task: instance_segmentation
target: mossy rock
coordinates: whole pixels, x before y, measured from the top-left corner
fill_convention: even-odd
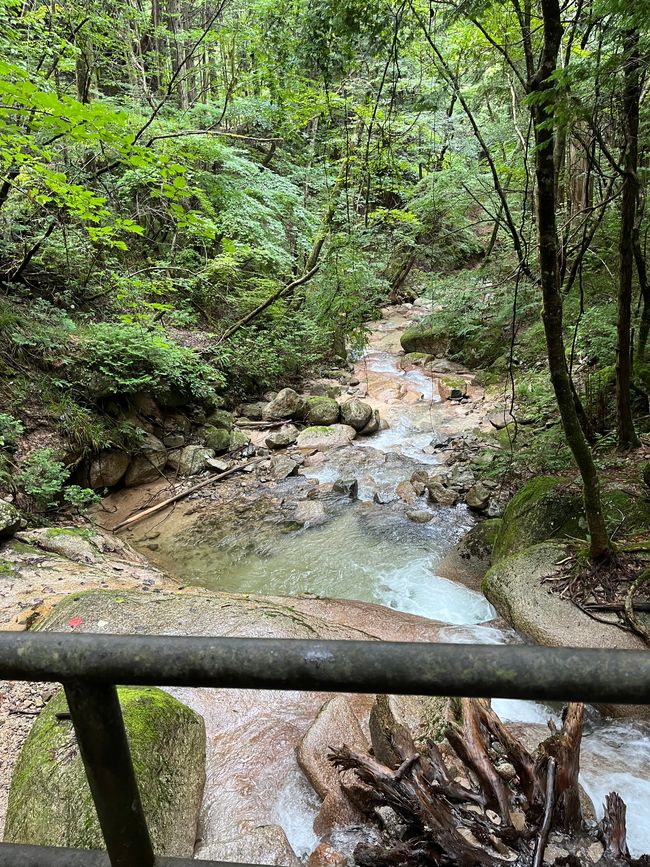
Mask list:
[[[218,428],[211,425],[205,425],[201,431],[201,435],[206,445],[209,449],[213,449],[217,454],[228,450],[230,446],[231,436],[230,431],[223,428]]]
[[[0,538],[4,538],[9,537],[18,530],[25,524],[19,511],[10,503],[0,499]]]
[[[228,448],[232,451],[245,447],[250,443],[250,436],[238,429],[233,429],[230,433]]]
[[[494,543],[493,556],[495,562],[502,558],[549,539],[585,538],[586,532],[582,494],[577,485],[569,484],[565,479],[541,476],[530,480],[522,487],[508,505],[506,509]]]
[[[400,341],[402,347],[407,354],[418,353],[437,355],[445,355],[447,350],[448,338],[441,333],[439,324],[430,317],[426,317],[405,330],[401,336]]]
[[[234,419],[231,413],[221,409],[217,409],[209,415],[206,421],[207,425],[212,427],[229,431],[233,429]]]
[[[192,857],[205,778],[205,728],[202,718],[168,694],[156,688],[119,688],[118,693],[144,809],[155,852],[160,855]],[[38,717],[22,750],[11,782],[4,840],[8,842],[90,849],[105,849],[104,843],[71,722],[67,719],[57,719],[57,715],[68,710],[63,691],[55,695]]]
[[[602,492],[602,502],[607,526],[610,532],[617,530],[617,537],[628,535],[647,534],[650,530],[650,500],[634,492],[615,488],[608,488]]]
[[[305,413],[305,420],[309,425],[318,426],[326,426],[334,424],[338,421],[340,410],[338,402],[334,398],[323,396],[308,396],[305,401],[306,406]]]

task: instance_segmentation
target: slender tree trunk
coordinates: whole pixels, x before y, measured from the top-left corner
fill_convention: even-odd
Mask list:
[[[617,408],[617,439],[619,449],[635,448],[640,445],[635,431],[630,398],[631,374],[631,316],[634,257],[633,239],[638,189],[637,167],[638,155],[639,106],[641,94],[639,43],[639,34],[637,30],[627,30],[623,37],[624,88],[623,95],[623,114],[624,150],[622,163],[624,172],[621,205],[621,220],[619,242],[619,282],[617,304],[618,311],[617,322],[616,402]]]
[[[536,155],[537,215],[540,279],[543,301],[543,321],[547,346],[550,375],[567,441],[582,477],[586,515],[590,534],[591,556],[599,559],[608,555],[611,548],[601,506],[599,481],[592,454],[583,432],[576,410],[566,358],[566,351],[563,334],[563,306],[560,288],[559,249],[556,220],[556,196],[553,124],[548,123],[553,111],[554,85],[550,77],[555,70],[562,35],[561,14],[558,0],[542,0],[541,4],[544,24],[544,45],[539,67],[529,83],[529,88],[537,97],[532,110],[535,129]]]

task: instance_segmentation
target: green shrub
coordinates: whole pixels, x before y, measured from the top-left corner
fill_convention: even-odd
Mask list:
[[[18,485],[22,487],[25,493],[34,499],[38,511],[44,511],[57,505],[62,493],[63,486],[69,475],[68,471],[62,463],[54,458],[54,454],[51,448],[34,450],[24,461],[16,478]]]
[[[16,446],[18,438],[23,432],[23,426],[20,421],[9,414],[4,413],[0,413],[0,449],[12,449]]]

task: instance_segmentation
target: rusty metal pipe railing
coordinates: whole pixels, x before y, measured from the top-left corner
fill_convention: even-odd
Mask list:
[[[522,646],[312,640],[41,633],[0,633],[0,678],[60,682],[80,680],[106,684],[154,685],[257,689],[298,690],[495,697],[557,701],[571,700],[601,703],[650,703],[650,654],[644,651],[549,648]]]
[[[517,646],[307,640],[47,633],[0,633],[0,679],[63,682],[79,746],[108,852],[8,844],[0,844],[0,867],[189,867],[196,860],[154,857],[133,768],[115,684],[409,694],[642,704],[650,702],[650,655],[643,651],[603,650]],[[249,867],[202,860],[206,867]]]

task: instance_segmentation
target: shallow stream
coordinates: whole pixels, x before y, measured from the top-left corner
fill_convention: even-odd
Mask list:
[[[359,487],[357,502],[339,496],[324,501],[315,521],[288,527],[263,518],[243,523],[238,536],[226,538],[207,524],[199,537],[177,539],[175,571],[186,581],[219,590],[289,596],[308,594],[372,602],[447,623],[443,640],[497,643],[517,641],[512,632],[495,621],[495,612],[482,595],[436,575],[436,564],[474,522],[464,505],[454,508],[430,507],[434,517],[429,523],[417,524],[406,517],[404,507],[394,501],[395,487],[420,467],[431,471],[439,462],[431,441],[452,427],[455,432],[475,420],[464,420],[461,410],[441,406],[433,380],[421,367],[405,372],[400,368],[394,339],[395,322],[378,322],[369,351],[355,368],[363,389],[391,426],[370,438],[355,440],[349,447],[329,452],[320,464],[303,468],[299,477],[286,479],[279,488],[282,499],[304,498],[306,479],[324,484],[340,479],[357,479]],[[233,806],[242,787],[259,788],[257,821],[280,824],[297,854],[305,857],[319,841],[311,826],[320,804],[298,769],[289,742],[301,735],[324,697],[266,694],[263,709],[250,697],[233,691],[229,699],[220,693],[219,701],[227,702],[232,719],[218,740],[219,779],[232,789]],[[645,724],[603,720],[595,711],[588,718],[583,748],[581,781],[599,811],[609,790],[618,790],[628,805],[628,842],[634,854],[650,851],[650,731]],[[271,791],[242,768],[237,733],[254,723],[259,734],[258,746],[264,760],[275,764],[285,786]],[[558,711],[535,703],[498,700],[493,705],[505,720],[543,724]],[[206,847],[197,856],[210,857],[210,838],[223,839],[222,825],[229,794],[221,790],[216,800],[206,799],[204,818]],[[211,691],[198,691],[190,702],[209,718],[215,697]],[[284,745],[273,742],[284,707],[291,736]],[[216,768],[208,769],[208,787],[215,778]],[[296,718],[298,705],[304,712]]]

